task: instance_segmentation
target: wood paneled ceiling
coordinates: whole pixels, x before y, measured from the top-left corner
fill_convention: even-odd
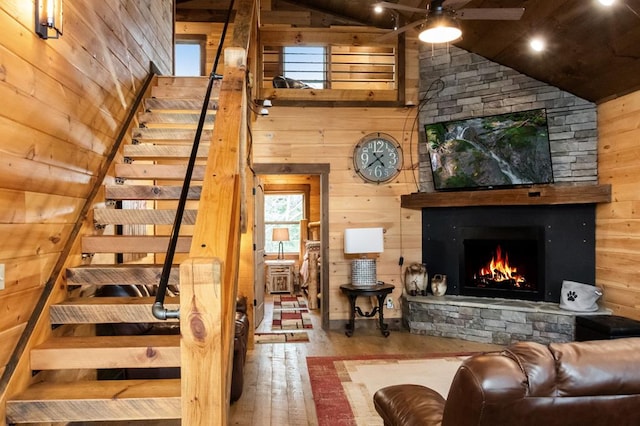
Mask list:
[[[483,8],[500,8],[525,7],[524,15],[520,21],[492,21],[468,20],[460,21],[464,36],[455,45],[594,102],[602,102],[640,89],[640,0],[619,0],[611,7],[604,7],[596,0],[472,0],[464,7]],[[371,6],[378,0],[302,0],[298,1],[262,0],[262,10],[273,19],[280,12],[296,26],[327,27],[333,25],[361,25],[389,28],[393,25],[392,14],[375,15]],[[229,2],[222,0],[177,0],[177,20],[196,21],[221,21]],[[529,49],[528,42],[533,35],[544,38],[547,43],[546,51],[536,54]],[[424,7],[429,0],[391,0],[411,7]],[[402,21],[408,23],[422,16],[400,11]]]

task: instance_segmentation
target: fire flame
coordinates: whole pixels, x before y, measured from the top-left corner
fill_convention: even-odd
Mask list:
[[[492,280],[495,282],[500,282],[510,280],[515,282],[517,287],[519,283],[523,283],[526,281],[524,276],[517,273],[517,268],[510,266],[507,252],[503,255],[501,247],[498,245],[496,249],[495,256],[493,256],[488,264],[480,268],[478,273],[481,277]]]

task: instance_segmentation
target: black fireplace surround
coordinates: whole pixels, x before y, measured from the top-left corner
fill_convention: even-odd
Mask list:
[[[593,284],[595,280],[595,204],[571,204],[563,205],[457,207],[430,207],[422,209],[423,239],[423,262],[427,265],[429,276],[446,273],[448,286],[447,294],[481,296],[553,302],[558,303],[563,279]],[[503,253],[508,252],[510,261],[515,261],[520,272],[526,275],[525,284],[482,282],[472,281],[479,264],[486,261],[469,254],[476,251],[494,251],[499,244]]]

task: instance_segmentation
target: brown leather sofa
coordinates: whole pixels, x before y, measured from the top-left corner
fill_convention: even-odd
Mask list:
[[[640,425],[640,338],[623,338],[625,339],[551,344],[547,346],[530,342],[516,343],[503,351],[473,356],[464,361],[454,377],[447,399],[427,387],[416,385],[397,385],[379,389],[374,396],[374,406],[387,426],[428,426],[432,425],[453,426],[517,426],[538,425],[549,426]]]
[[[243,391],[244,377],[244,368],[248,346],[249,322],[246,314],[247,304],[246,296],[238,299],[236,305],[234,347],[230,401],[234,402],[239,399]],[[178,323],[159,323],[124,323],[100,324],[97,329],[97,335],[143,335],[180,334]],[[180,378],[180,369],[176,367],[167,367],[165,368],[126,368],[117,374],[120,378],[131,379]],[[121,297],[126,296],[131,297],[140,296],[147,290],[131,285],[102,286],[95,295],[99,297]]]

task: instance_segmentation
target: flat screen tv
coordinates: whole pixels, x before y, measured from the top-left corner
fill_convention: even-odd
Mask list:
[[[545,108],[525,111],[424,125],[435,190],[454,190],[487,189],[499,187],[510,187],[552,183],[553,178],[546,112]]]

